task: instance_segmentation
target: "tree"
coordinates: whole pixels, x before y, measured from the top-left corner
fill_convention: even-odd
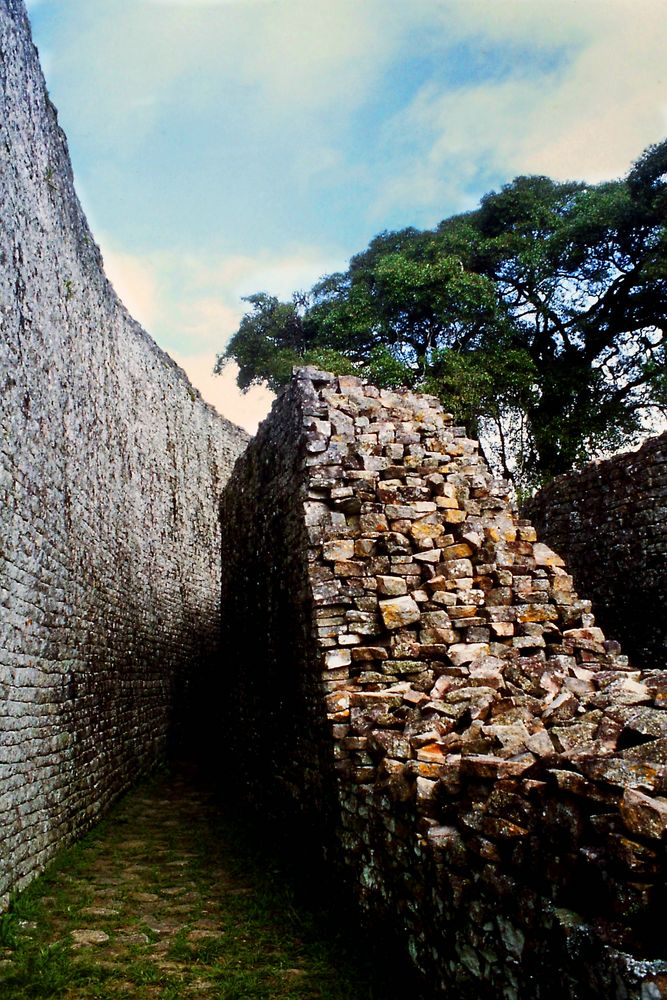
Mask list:
[[[386,386],[404,385],[435,392],[456,416],[485,438],[503,472],[522,485],[537,484],[600,453],[632,442],[653,410],[667,411],[665,328],[667,320],[667,142],[647,148],[625,179],[598,185],[555,182],[546,177],[520,177],[482,199],[479,209],[446,219],[433,232],[411,229],[377,235],[366,250],[352,258],[347,272],[330,275],[288,304],[265,295],[250,296],[251,309],[216,364],[217,371],[233,358],[240,365],[239,386],[265,380],[274,388],[288,380],[293,363],[323,363],[335,371],[356,371]]]
[[[484,197],[480,209],[467,220],[467,266],[493,279],[510,313],[515,346],[526,351],[537,372],[536,390],[525,409],[532,446],[524,471],[533,479],[548,478],[583,462],[594,453],[626,443],[638,431],[647,408],[663,405],[657,391],[665,363],[664,333],[667,316],[667,257],[664,168],[667,143],[647,151],[626,180],[595,186],[556,184],[546,178],[518,178],[499,193]],[[446,241],[460,237],[458,220],[449,220],[439,227]]]

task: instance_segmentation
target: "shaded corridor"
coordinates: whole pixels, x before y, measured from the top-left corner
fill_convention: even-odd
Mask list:
[[[276,868],[270,849],[271,830],[259,831],[269,850],[251,844],[241,825],[221,818],[215,799],[195,772],[182,769],[158,774],[127,795],[98,827],[66,853],[16,900],[10,913],[0,919],[0,996],[5,1000],[58,997],[67,1000],[122,1000],[128,998],[239,1000],[254,998],[344,1000],[390,997],[387,987],[371,980],[370,972],[323,915],[297,903],[288,878]]]

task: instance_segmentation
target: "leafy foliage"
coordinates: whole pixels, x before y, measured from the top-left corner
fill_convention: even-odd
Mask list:
[[[265,379],[274,390],[288,380],[293,364],[316,363],[339,373],[355,371],[386,387],[401,385],[436,393],[455,416],[487,440],[501,469],[521,486],[539,483],[609,449],[631,443],[654,410],[665,412],[667,401],[665,327],[667,315],[667,141],[645,150],[625,179],[597,185],[558,183],[546,177],[519,177],[501,189],[485,196],[477,210],[446,219],[433,231],[405,230],[377,235],[363,252],[352,258],[347,272],[329,275],[287,304],[263,293],[249,297],[250,310],[216,364],[217,372],[232,358],[240,365],[239,385],[243,388]]]

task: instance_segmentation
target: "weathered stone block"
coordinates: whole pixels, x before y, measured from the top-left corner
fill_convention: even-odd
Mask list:
[[[625,824],[630,831],[637,835],[659,840],[663,838],[667,830],[667,798],[656,797],[652,798],[634,788],[625,788],[620,806],[621,814]]]
[[[378,593],[383,595],[396,596],[405,595],[407,592],[407,584],[405,578],[393,576],[377,576],[377,585]]]
[[[385,627],[390,630],[395,630],[417,622],[421,619],[421,612],[416,602],[409,596],[396,597],[397,598],[379,602],[379,607]]]
[[[355,541],[351,539],[339,539],[324,543],[323,548],[323,558],[328,561],[335,562],[352,559],[355,554]]]

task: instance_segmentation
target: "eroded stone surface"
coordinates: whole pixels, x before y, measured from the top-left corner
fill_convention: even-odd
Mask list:
[[[380,612],[386,628],[392,630],[398,629],[411,624],[420,620],[421,613],[417,604],[411,596],[406,595],[389,600],[380,601],[379,606]]]
[[[663,797],[653,798],[632,788],[626,788],[621,803],[621,814],[628,829],[634,834],[652,839],[661,840],[667,831],[667,799]]]

